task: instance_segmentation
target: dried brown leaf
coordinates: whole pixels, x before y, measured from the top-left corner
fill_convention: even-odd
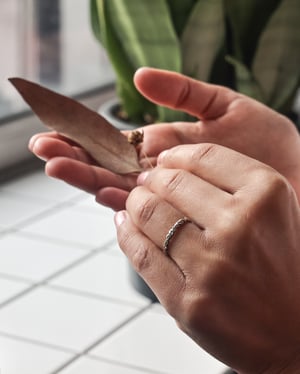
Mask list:
[[[105,118],[76,101],[72,99],[54,92],[35,83],[19,78],[11,78],[10,81],[44,124],[51,129],[56,131],[79,144],[102,166],[116,173],[123,174],[142,171],[139,161],[135,147],[129,143],[126,137],[118,130],[108,122]]]

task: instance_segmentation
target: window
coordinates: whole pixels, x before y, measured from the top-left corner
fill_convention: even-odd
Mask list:
[[[94,37],[91,30],[89,10],[89,0],[0,0],[0,43],[1,47],[0,72],[0,170],[2,165],[10,161],[4,148],[8,146],[8,142],[14,142],[19,138],[22,142],[24,138],[23,148],[26,149],[25,124],[19,130],[13,119],[20,119],[20,113],[29,112],[27,106],[7,80],[10,76],[18,76],[32,80],[69,96],[79,95],[85,92],[89,92],[113,82],[114,76],[108,60],[104,51]],[[33,130],[29,125],[27,139]],[[14,148],[17,154],[19,150],[14,144]]]

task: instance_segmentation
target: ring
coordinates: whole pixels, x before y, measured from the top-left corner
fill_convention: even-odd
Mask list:
[[[169,255],[168,254],[169,245],[170,241],[175,234],[177,230],[185,224],[191,222],[187,217],[183,217],[176,221],[172,227],[171,227],[166,236],[163,245],[163,251],[165,255]]]

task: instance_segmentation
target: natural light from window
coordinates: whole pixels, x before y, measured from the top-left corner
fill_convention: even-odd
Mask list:
[[[0,43],[1,47],[0,70],[0,120],[18,113],[27,107],[7,80],[10,76],[18,76],[38,82],[50,88],[71,96],[90,90],[113,81],[113,73],[105,53],[94,37],[91,30],[88,0],[0,0]]]

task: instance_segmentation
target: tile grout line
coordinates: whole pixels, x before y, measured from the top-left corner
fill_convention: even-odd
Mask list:
[[[74,197],[68,200],[62,201],[53,201],[53,205],[47,207],[42,211],[22,220],[15,224],[13,224],[3,228],[3,232],[12,231],[18,231],[23,229],[27,226],[32,224],[48,216],[50,216],[67,208],[76,207],[76,204],[84,198]],[[85,212],[96,216],[98,215],[92,212],[78,207],[79,211]],[[103,217],[106,215],[102,213],[98,213]],[[0,235],[1,237],[2,232],[1,230]]]
[[[95,356],[91,355],[90,355],[83,356],[99,362],[111,364],[125,368],[137,370],[141,370],[144,372],[142,373],[155,374],[170,374],[168,373],[155,370],[140,366],[138,366],[131,364],[127,363],[123,363],[119,361],[116,361],[112,359],[108,359],[104,357]]]
[[[150,309],[152,305],[152,303],[150,303],[150,304],[144,307],[122,322],[114,328],[104,335],[102,337],[91,344],[86,348],[80,352],[75,355],[74,357],[69,360],[68,360],[62,365],[49,374],[58,374],[68,366],[82,357],[87,355],[89,351],[90,351],[97,346],[114,334],[116,332],[125,326],[129,323],[133,321],[141,315],[146,311]]]
[[[97,300],[101,300],[109,302],[115,304],[138,308],[142,306],[140,305],[139,305],[133,301],[128,301],[103,295],[99,295],[94,293],[90,293],[87,291],[83,291],[66,287],[58,285],[46,284],[48,288],[57,290],[61,292],[67,293],[90,298]],[[151,304],[150,298],[147,304],[147,305]]]
[[[33,339],[4,332],[0,331],[0,337],[2,337],[12,339],[21,342],[32,344],[37,346],[41,346],[45,348],[48,348],[53,349],[57,351],[68,353],[74,355],[78,354],[77,353],[77,352],[69,348],[62,346],[56,345],[42,341]]]
[[[0,309],[1,309],[27,294],[37,288],[47,284],[49,281],[78,265],[82,263],[88,259],[91,258],[99,253],[100,249],[96,249],[98,250],[94,250],[90,251],[85,255],[76,260],[70,264],[61,269],[47,277],[33,284],[24,290],[11,297],[0,304]]]

